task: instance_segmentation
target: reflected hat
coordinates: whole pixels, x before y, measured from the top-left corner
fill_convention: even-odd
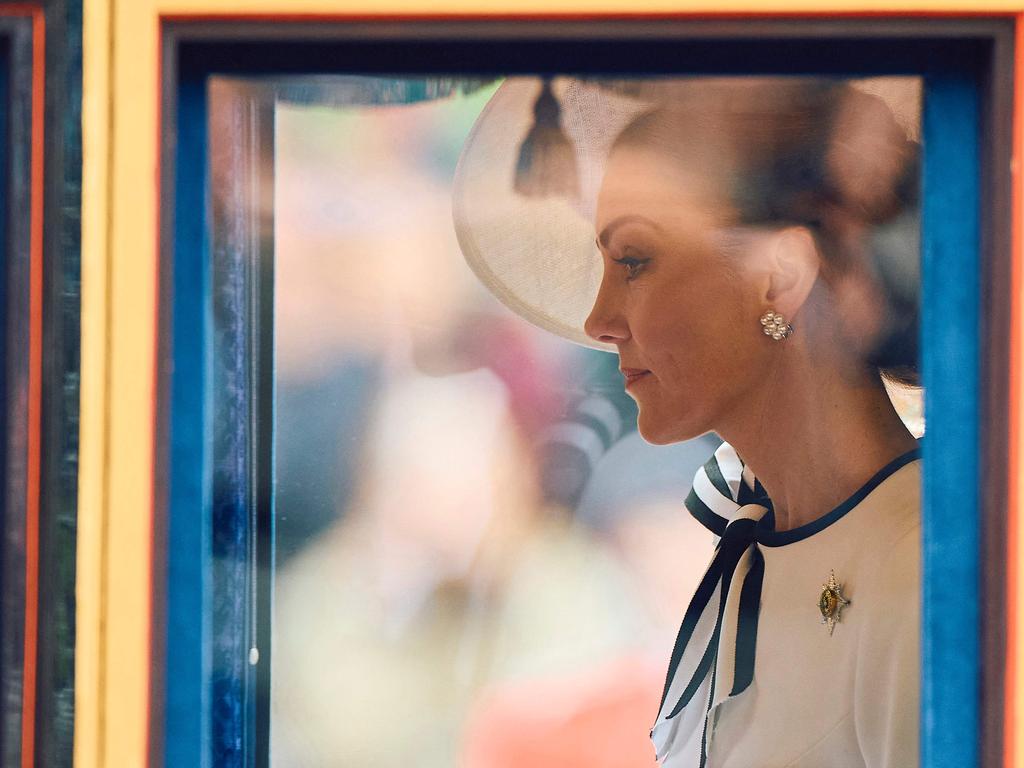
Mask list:
[[[624,129],[646,113],[663,108],[713,126],[715,117],[756,121],[759,114],[786,108],[787,99],[849,85],[867,106],[882,105],[885,118],[902,140],[913,144],[919,136],[921,86],[919,77],[887,77],[853,80],[762,76],[663,78],[625,80],[515,77],[504,81],[479,116],[463,148],[454,178],[453,215],[456,234],[466,261],[486,287],[509,308],[533,324],[579,344],[599,350],[615,351],[614,346],[588,338],[583,328],[600,286],[603,264],[595,242],[594,218],[598,193],[611,149]],[[899,290],[916,291],[917,222],[916,209],[870,234],[885,253],[875,268],[883,280],[895,274],[904,282]]]

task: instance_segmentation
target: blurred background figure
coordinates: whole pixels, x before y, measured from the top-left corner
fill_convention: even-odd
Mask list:
[[[276,543],[272,691],[272,761],[278,766],[598,766],[593,753],[571,748],[581,731],[599,730],[608,766],[650,766],[654,757],[646,736],[664,685],[663,656],[675,636],[678,616],[707,559],[712,542],[694,531],[682,503],[694,470],[717,444],[711,438],[665,450],[646,445],[635,433],[635,410],[611,356],[566,347],[518,320],[485,293],[460,256],[450,223],[450,185],[458,150],[491,89],[478,94],[399,107],[277,107],[275,164],[276,322]],[[528,745],[550,744],[543,756]]]

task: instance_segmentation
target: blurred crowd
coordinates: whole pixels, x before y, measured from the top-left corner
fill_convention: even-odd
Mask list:
[[[523,325],[482,292],[460,256],[450,223],[450,181],[459,146],[488,93],[398,108],[279,107],[276,122],[276,544],[272,676],[272,759],[274,765],[373,767],[649,766],[655,764],[647,734],[660,700],[665,662],[682,612],[713,543],[681,507],[690,477],[717,444],[711,437],[666,449],[648,446],[636,435],[613,355],[573,349]]]

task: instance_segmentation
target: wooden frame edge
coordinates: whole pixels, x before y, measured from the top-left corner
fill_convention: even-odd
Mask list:
[[[1012,728],[1006,717],[1007,661],[1014,648],[1008,641],[1010,618],[1002,601],[985,599],[1004,590],[1011,563],[1007,549],[1007,533],[1012,520],[1008,504],[1011,480],[1007,467],[1013,427],[1010,419],[1012,392],[1008,365],[1012,365],[1014,295],[1011,276],[1014,270],[1013,229],[1014,211],[1012,165],[1014,133],[1014,80],[1016,27],[1009,25],[993,34],[989,70],[982,95],[981,197],[982,309],[980,362],[982,407],[980,443],[981,457],[981,577],[980,588],[982,625],[980,643],[981,660],[980,757],[983,766],[995,766],[1006,761],[1006,735]]]

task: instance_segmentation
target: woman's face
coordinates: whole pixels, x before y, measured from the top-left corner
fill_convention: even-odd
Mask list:
[[[598,199],[596,224],[604,271],[600,289],[585,327],[591,338],[616,345],[628,393],[639,404],[638,430],[647,441],[658,444],[680,441],[722,428],[763,377],[770,344],[760,331],[759,316],[764,312],[763,285],[741,257],[722,254],[715,235],[730,225],[728,207],[700,202],[717,198],[706,180],[714,174],[695,173],[690,176],[652,152],[625,147],[613,151]]]

